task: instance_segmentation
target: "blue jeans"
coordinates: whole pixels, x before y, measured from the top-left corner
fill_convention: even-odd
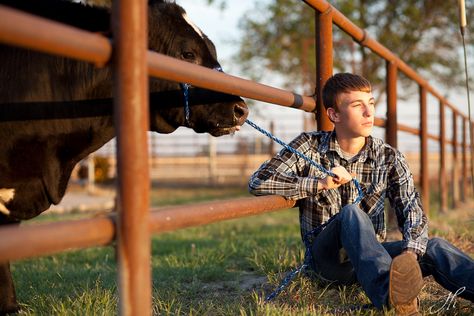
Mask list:
[[[344,207],[333,221],[320,233],[315,238],[312,246],[313,266],[316,273],[324,280],[340,284],[352,284],[356,282],[360,284],[371,301],[378,309],[388,304],[389,273],[392,258],[402,253],[404,242],[398,241],[381,243],[377,240],[373,226],[367,214],[354,205],[349,205]],[[439,238],[434,238],[429,240],[426,253],[418,260],[424,276],[432,275],[437,282],[450,292],[454,293],[461,288],[466,288],[459,296],[474,302],[474,260],[446,241]]]

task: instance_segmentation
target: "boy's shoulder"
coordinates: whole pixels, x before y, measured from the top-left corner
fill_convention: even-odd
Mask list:
[[[328,140],[331,136],[333,132],[331,131],[313,131],[309,132],[304,132],[300,134],[300,137],[302,137],[314,140],[320,142],[324,140]]]
[[[369,154],[371,158],[377,161],[389,161],[393,162],[397,158],[403,157],[400,151],[396,148],[390,145],[383,140],[377,137],[369,136],[371,140]]]

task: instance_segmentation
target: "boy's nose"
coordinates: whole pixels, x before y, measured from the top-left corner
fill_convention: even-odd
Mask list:
[[[366,105],[365,108],[365,110],[364,114],[368,117],[373,116],[374,112],[374,110],[373,106],[369,105]]]

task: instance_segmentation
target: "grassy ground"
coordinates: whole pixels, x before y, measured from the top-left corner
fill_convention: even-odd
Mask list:
[[[273,290],[287,271],[302,263],[303,249],[300,242],[297,209],[291,209],[264,215],[229,221],[158,235],[153,238],[152,253],[153,310],[155,315],[393,315],[392,311],[362,310],[348,310],[352,306],[360,306],[370,302],[358,286],[341,287],[337,288],[313,282],[305,277],[298,277],[274,302],[264,303],[262,298]],[[15,262],[12,267],[23,315],[117,315],[116,264],[112,247],[94,248],[51,256]],[[473,256],[474,252],[474,203],[457,212],[433,216],[431,226],[431,235],[442,236]],[[423,314],[428,315],[440,310],[442,315],[474,315],[474,306],[468,301],[457,298],[455,302],[443,307],[449,293],[428,278],[421,294]],[[191,201],[230,197],[245,194],[243,189],[171,189],[167,191],[162,188],[151,195],[155,202],[177,204]],[[54,219],[46,216],[42,220]]]

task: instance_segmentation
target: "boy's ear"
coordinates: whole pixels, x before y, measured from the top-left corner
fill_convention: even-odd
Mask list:
[[[331,107],[327,109],[327,114],[329,118],[333,123],[338,122],[339,122],[339,116],[335,109]]]

